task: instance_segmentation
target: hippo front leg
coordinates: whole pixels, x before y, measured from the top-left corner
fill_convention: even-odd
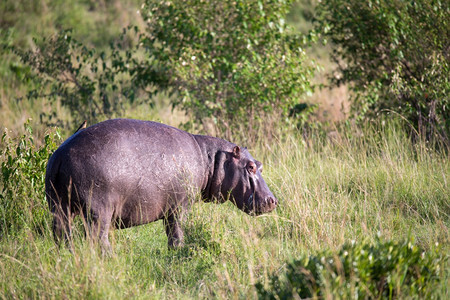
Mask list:
[[[164,219],[164,224],[167,236],[168,236],[168,247],[173,249],[184,245],[184,236],[183,232],[181,228],[181,216],[177,213],[171,213],[165,218]]]

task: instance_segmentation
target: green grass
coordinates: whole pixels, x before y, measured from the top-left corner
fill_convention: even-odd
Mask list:
[[[413,146],[400,127],[389,122],[385,125],[369,125],[357,131],[348,128],[338,130],[333,139],[314,133],[308,142],[294,134],[288,136],[282,141],[266,141],[250,150],[254,156],[264,162],[264,176],[269,186],[280,201],[279,207],[272,213],[256,217],[247,216],[229,203],[221,205],[200,203],[194,204],[185,224],[186,246],[178,250],[168,250],[166,237],[161,222],[128,229],[111,231],[110,237],[113,247],[112,256],[106,257],[84,237],[79,224],[72,246],[59,248],[54,244],[49,225],[38,233],[30,227],[0,239],[0,298],[123,298],[257,298],[255,285],[258,281],[267,285],[272,275],[282,275],[291,261],[309,255],[318,255],[324,251],[336,254],[343,244],[353,241],[370,245],[379,239],[401,241],[412,237],[422,249],[431,250],[438,243],[442,255],[449,256],[449,196],[450,161],[447,154],[438,153],[422,145]],[[433,295],[438,298],[448,297],[449,268],[448,262],[443,265],[439,285]],[[22,197],[9,201],[29,201]]]
[[[32,101],[15,99],[24,97],[32,84],[30,70],[23,66],[13,54],[0,50],[0,79],[0,129],[7,127],[10,136],[21,136],[24,121],[32,116],[30,124],[35,138],[17,151],[19,140],[4,139],[0,144],[0,163],[7,167],[0,174],[0,195],[8,195],[2,189],[6,186],[11,193],[0,202],[0,299],[21,298],[121,299],[126,298],[257,298],[256,283],[269,287],[270,278],[284,275],[292,262],[303,257],[337,254],[343,245],[354,241],[363,245],[376,243],[379,235],[384,240],[398,242],[411,238],[425,251],[437,249],[444,256],[449,256],[450,162],[448,154],[435,152],[428,144],[412,145],[404,130],[393,122],[371,124],[358,128],[343,127],[328,136],[318,132],[312,133],[306,141],[296,132],[277,140],[257,139],[257,144],[249,151],[264,164],[264,178],[281,203],[273,213],[256,217],[247,216],[229,203],[221,205],[198,203],[193,206],[185,224],[186,246],[174,251],[167,250],[167,239],[161,222],[109,233],[114,253],[109,257],[103,256],[97,247],[84,238],[81,221],[77,221],[74,241],[70,247],[56,247],[50,229],[51,216],[48,211],[43,189],[43,155],[36,154],[48,130],[39,120],[39,114],[55,109],[59,117],[70,120],[70,113],[61,107],[51,108],[46,100]],[[8,1],[0,5],[0,44],[17,46],[26,49],[33,46],[32,37],[41,37],[72,26],[77,38],[100,51],[113,40],[122,27],[139,20],[135,17],[141,3],[135,0],[89,1]],[[185,117],[178,111],[172,112],[165,95],[158,95],[155,108],[144,106],[127,111],[126,117],[159,120],[177,126]],[[288,19],[300,32],[310,28],[301,13],[310,11],[311,5],[307,2],[295,5]],[[448,261],[442,268],[439,285],[431,296],[443,299],[448,298],[449,268]],[[21,158],[8,163],[8,155],[1,155],[9,146],[13,157],[18,152]],[[323,61],[328,51],[314,48],[318,60]],[[12,175],[7,185],[1,175],[11,171]],[[61,135],[66,137],[75,130],[65,128]],[[323,298],[338,297],[327,290]],[[351,295],[352,289],[343,287],[344,295]],[[5,235],[5,223],[13,226]]]

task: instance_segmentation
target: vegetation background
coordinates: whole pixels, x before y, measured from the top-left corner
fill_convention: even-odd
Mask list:
[[[449,134],[450,7],[447,1],[342,1],[338,0],[266,1],[137,1],[133,0],[75,1],[43,0],[20,1],[4,0],[0,4],[0,125],[3,132],[0,148],[0,298],[258,298],[448,298],[450,185]],[[89,125],[115,116],[159,121],[197,133],[207,133],[248,146],[253,155],[263,162],[266,181],[281,203],[274,213],[254,218],[241,213],[230,202],[222,205],[195,203],[185,224],[187,244],[179,250],[167,250],[165,233],[160,222],[110,233],[114,252],[107,258],[84,235],[82,220],[77,220],[75,236],[68,247],[55,246],[51,232],[51,216],[46,203],[43,180],[48,156],[87,119]]]

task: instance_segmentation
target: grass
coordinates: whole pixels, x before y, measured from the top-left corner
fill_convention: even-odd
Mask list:
[[[250,153],[264,163],[264,178],[281,203],[273,213],[256,217],[247,216],[229,203],[220,205],[200,203],[194,204],[185,224],[186,247],[169,252],[162,222],[158,222],[124,230],[115,230],[109,234],[114,250],[110,257],[103,256],[97,247],[84,238],[82,223],[78,219],[73,246],[57,247],[53,241],[50,226],[51,219],[44,196],[42,177],[36,171],[41,160],[38,155],[29,154],[30,145],[19,151],[22,156],[18,170],[14,163],[8,164],[12,182],[6,184],[0,173],[0,189],[6,186],[13,192],[6,198],[0,198],[0,226],[10,222],[2,211],[16,207],[30,211],[11,211],[21,228],[3,235],[0,227],[0,299],[21,298],[112,298],[257,298],[256,282],[268,287],[271,276],[283,276],[292,261],[309,255],[320,256],[325,251],[336,254],[344,243],[373,244],[380,235],[382,240],[399,241],[411,238],[425,250],[439,249],[444,256],[449,256],[450,162],[448,154],[435,152],[428,144],[412,145],[403,129],[393,122],[367,124],[362,128],[342,127],[327,136],[319,132],[312,133],[305,141],[298,132],[276,140],[260,138]],[[4,23],[0,32],[1,42],[27,48],[32,47],[31,38],[54,33],[63,28],[73,27],[76,37],[100,50],[110,43],[122,27],[134,21],[140,2],[135,0],[98,2],[52,1],[34,0],[23,10],[12,1],[5,1],[5,11],[0,14]],[[45,99],[37,101],[15,100],[25,96],[28,89],[30,72],[9,53],[1,51],[0,76],[4,81],[0,86],[0,129],[7,128],[10,136],[21,136],[24,121],[32,116],[35,151],[42,145],[47,128],[39,122],[39,115],[51,109]],[[171,111],[166,99],[155,99],[156,107],[142,106],[126,112],[126,117],[159,120],[175,126],[186,118],[178,111]],[[331,101],[337,108],[318,111],[322,115],[333,115],[326,120],[337,120],[347,111],[339,105],[347,95],[345,89],[329,93],[323,92],[311,101],[321,103]],[[443,299],[448,298],[449,266],[447,262],[443,267],[439,285],[432,296]],[[311,6],[298,4],[288,20],[301,32],[309,28],[300,13]],[[12,155],[17,152],[16,141],[5,140],[0,145],[0,163],[7,162],[9,158],[1,154],[9,142]],[[315,54],[318,61],[328,67],[325,50]],[[71,113],[57,106],[58,117],[69,119]],[[65,129],[61,135],[67,136],[77,128]],[[327,298],[337,297],[328,291]]]
[[[313,134],[308,143],[294,134],[288,136],[282,141],[262,142],[249,151],[264,163],[264,176],[269,186],[280,201],[279,207],[272,213],[256,217],[247,216],[229,203],[220,205],[200,203],[194,204],[185,224],[186,246],[174,251],[167,249],[167,241],[161,221],[129,229],[111,231],[110,236],[114,251],[110,257],[103,256],[99,250],[83,237],[82,226],[78,225],[72,247],[57,247],[53,242],[49,225],[40,233],[26,228],[16,234],[2,237],[0,241],[0,298],[231,298],[257,298],[255,284],[259,282],[266,284],[271,276],[283,274],[289,262],[302,256],[320,253],[325,250],[335,254],[345,242],[374,243],[378,236],[386,240],[400,241],[412,237],[422,249],[434,249],[437,242],[444,256],[449,254],[449,193],[450,161],[447,154],[438,153],[424,145],[413,146],[407,136],[398,126],[389,122],[385,125],[371,123],[357,132],[349,128],[338,129],[332,139],[319,134]],[[447,262],[441,275],[440,284],[433,295],[439,298],[448,297],[449,267]],[[11,199],[11,201],[28,201],[25,199]]]

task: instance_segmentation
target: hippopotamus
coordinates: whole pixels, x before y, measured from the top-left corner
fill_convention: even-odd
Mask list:
[[[71,221],[74,216],[80,215],[85,219],[90,235],[106,249],[110,249],[108,234],[110,227],[125,228],[162,220],[168,237],[168,247],[173,248],[183,245],[183,232],[181,226],[184,213],[196,198],[208,202],[222,203],[229,200],[241,210],[250,215],[258,215],[269,212],[276,208],[278,201],[268,187],[262,176],[262,163],[254,159],[247,149],[222,139],[209,136],[191,134],[182,130],[156,122],[126,119],[112,119],[85,128],[81,128],[65,141],[51,156],[47,165],[45,180],[46,197],[53,216],[53,232],[56,240],[69,239],[71,230]]]

